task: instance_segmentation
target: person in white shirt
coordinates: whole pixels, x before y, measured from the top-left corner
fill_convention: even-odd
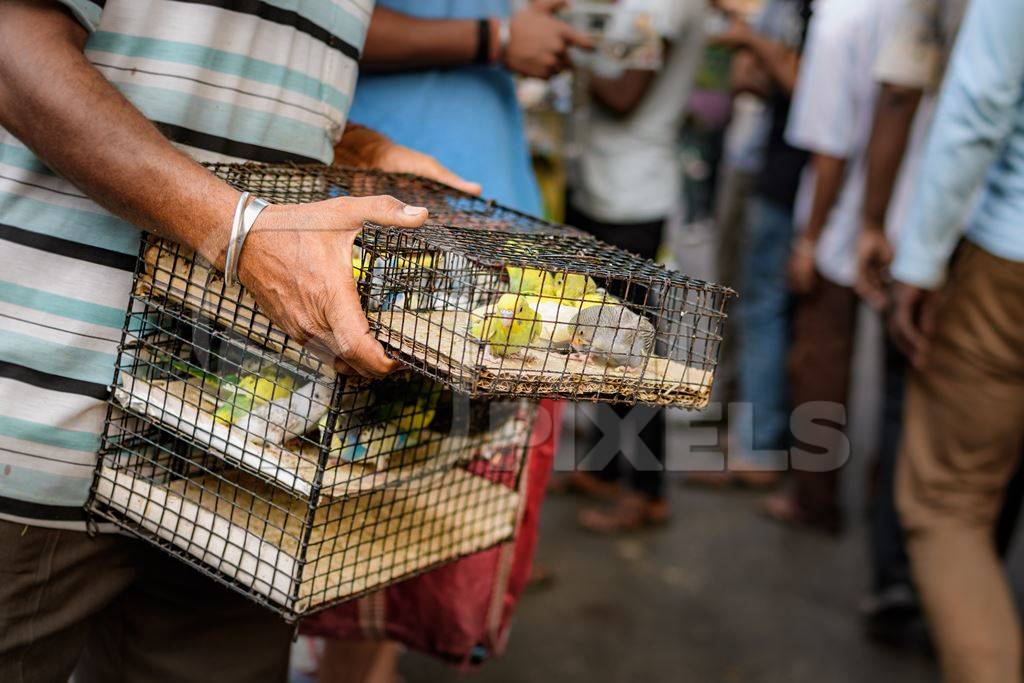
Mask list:
[[[646,258],[653,258],[660,244],[665,221],[682,197],[682,171],[677,142],[694,77],[703,53],[703,20],[707,0],[623,0],[610,28],[635,13],[647,13],[654,29],[663,39],[666,53],[660,70],[622,70],[599,60],[592,66],[589,99],[591,115],[582,136],[577,182],[569,190],[566,222]],[[597,424],[605,434],[618,429],[616,422],[635,420],[625,431],[639,434],[638,442],[628,446],[628,468],[632,471],[630,492],[618,497],[613,509],[583,509],[579,522],[589,529],[600,532],[624,531],[667,520],[668,509],[664,494],[664,412],[640,407],[634,411],[616,409],[617,416],[605,415]],[[594,455],[603,467],[598,472],[576,471],[570,476],[569,485],[581,489],[610,488],[620,476],[617,453]]]
[[[790,287],[798,297],[789,362],[792,405],[796,408],[821,401],[843,408],[826,416],[833,429],[814,445],[795,440],[791,462],[795,486],[767,501],[767,513],[784,522],[809,525],[831,533],[839,533],[842,522],[838,499],[838,472],[850,453],[843,433],[858,300],[853,289],[856,269],[855,246],[864,186],[864,162],[878,88],[872,72],[883,34],[893,12],[889,0],[820,0],[816,3],[787,128],[787,140],[792,146],[807,150],[812,155],[797,202],[797,226],[802,228],[794,243],[789,266]]]

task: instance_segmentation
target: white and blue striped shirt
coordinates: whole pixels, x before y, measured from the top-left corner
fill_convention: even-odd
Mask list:
[[[46,167],[12,135],[0,127],[0,338],[0,517],[56,526],[80,526],[92,475],[129,292],[139,238],[137,229],[105,211]],[[357,76],[358,62],[374,1],[368,0],[62,0],[90,32],[84,52],[93,65],[174,143],[198,160],[311,161],[331,163],[334,145],[341,137]]]

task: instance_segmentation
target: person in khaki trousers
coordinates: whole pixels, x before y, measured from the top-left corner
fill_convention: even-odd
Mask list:
[[[992,535],[1007,483],[1019,463],[1024,441],[1024,43],[1019,38],[1019,27],[1024,25],[1024,4],[1016,0],[987,0],[971,3],[955,49],[927,145],[922,174],[891,272],[896,281],[890,329],[915,366],[909,377],[897,483],[897,502],[907,539],[909,557],[947,682],[1010,683],[1022,680],[1021,626]],[[976,206],[970,199],[980,184],[982,193]]]

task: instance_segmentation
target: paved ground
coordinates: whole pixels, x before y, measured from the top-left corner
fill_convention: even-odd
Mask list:
[[[629,539],[611,540],[588,535],[574,528],[574,500],[552,497],[547,507],[539,559],[556,573],[559,581],[546,592],[532,594],[523,601],[506,658],[489,664],[472,680],[483,682],[669,681],[786,683],[897,680],[906,683],[934,680],[934,667],[920,652],[895,652],[869,645],[860,635],[856,612],[864,583],[864,543],[860,527],[839,541],[788,532],[756,516],[754,495],[673,489],[677,520],[672,527]],[[426,659],[409,655],[402,664],[408,682],[451,680],[454,676]]]
[[[627,681],[725,683],[862,683],[866,681],[936,682],[937,670],[924,648],[896,650],[870,644],[861,634],[857,610],[867,582],[867,555],[862,503],[867,459],[860,453],[843,472],[850,530],[839,540],[786,530],[757,514],[758,495],[739,492],[712,492],[674,484],[671,492],[676,518],[671,527],[630,538],[608,539],[586,534],[575,526],[576,499],[551,495],[546,504],[539,556],[541,563],[555,572],[558,581],[547,590],[528,595],[521,604],[506,657],[488,664],[471,680],[481,683],[618,683]],[[401,665],[408,683],[420,683],[457,680],[458,676],[426,658],[408,654]],[[1024,550],[1019,542],[1010,557],[1011,575],[1019,585],[1024,572]],[[674,445],[687,437],[678,429],[669,440]]]

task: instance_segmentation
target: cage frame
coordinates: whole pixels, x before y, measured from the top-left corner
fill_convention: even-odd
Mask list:
[[[272,478],[265,477],[251,467],[216,454],[211,447],[142,413],[127,410],[115,401],[113,394],[131,365],[125,362],[135,306],[178,307],[213,326],[226,325],[233,329],[230,319],[219,318],[203,308],[189,306],[186,287],[184,300],[178,301],[152,289],[140,289],[147,265],[147,249],[153,247],[153,235],[143,235],[133,274],[130,302],[126,308],[111,390],[103,423],[103,437],[86,508],[90,529],[95,530],[99,520],[113,522],[133,535],[158,547],[239,593],[271,609],[290,621],[379,589],[379,585],[369,586],[361,591],[337,596],[308,609],[298,610],[303,598],[304,573],[314,560],[310,554],[314,531],[317,526],[317,503],[325,497],[325,474],[330,467],[332,430],[322,430],[317,447],[315,472],[307,497],[292,490],[289,494],[306,501],[296,559],[297,569],[291,579],[286,606],[253,590],[252,586],[228,574],[156,533],[147,531],[142,523],[136,523],[103,502],[99,492],[102,473],[107,463],[124,451],[124,445],[113,438],[119,420],[132,419],[162,439],[170,439],[184,448],[205,449],[205,457],[215,458],[219,466],[253,477],[277,491],[289,491]],[[486,232],[506,234],[529,234],[557,240],[573,239],[596,248],[600,243],[590,235],[509,209],[491,200],[483,200],[411,174],[387,174],[376,171],[295,164],[272,165],[249,163],[245,164],[208,164],[208,168],[235,187],[265,197],[259,187],[246,183],[239,173],[276,174],[297,178],[313,174],[341,182],[348,175],[356,174],[382,184],[407,182],[478,208],[483,221],[493,220],[492,211],[520,220],[529,228],[525,231],[510,230],[498,220]],[[527,429],[524,442],[516,447],[519,452],[512,490],[518,496],[515,515],[507,537],[493,540],[484,546],[422,566],[399,578],[405,580],[464,556],[512,539],[519,524],[524,499],[522,492],[530,435]],[[262,348],[264,353],[301,364],[303,350],[283,333],[272,339],[271,332],[278,329],[267,318],[266,337],[244,335],[251,344]],[[334,377],[327,419],[335,428],[342,409],[342,381]],[[459,391],[459,387],[446,383],[449,388],[467,398],[485,399],[509,398],[508,394]],[[430,202],[392,191],[395,196],[430,206]],[[190,258],[189,277],[201,266],[195,258]],[[188,259],[189,255],[176,246],[173,259]],[[340,500],[356,499],[363,493],[342,493]],[[441,473],[463,468],[464,463],[457,463]],[[363,196],[351,191],[354,185],[345,185],[350,196]],[[530,401],[532,414],[537,414],[536,401]],[[368,231],[388,229],[367,224]],[[719,288],[726,296],[736,294],[727,288]],[[214,271],[207,266],[206,284]],[[262,315],[254,304],[252,317]],[[333,195],[328,194],[310,199],[327,199]],[[219,297],[224,298],[227,291],[222,287]],[[458,215],[459,211],[449,208],[449,214]],[[659,266],[659,272],[672,273]],[[687,278],[687,282],[700,282]]]

